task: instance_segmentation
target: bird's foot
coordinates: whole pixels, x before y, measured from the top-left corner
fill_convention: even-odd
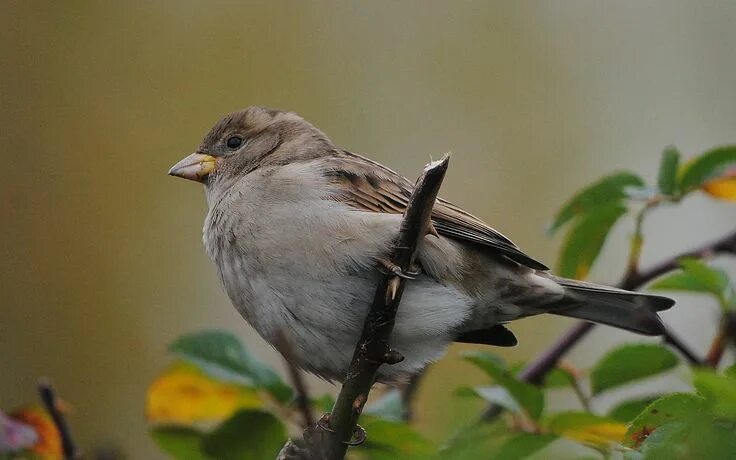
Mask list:
[[[355,430],[354,430],[352,439],[348,441],[343,442],[349,446],[358,446],[364,443],[367,439],[367,435],[365,429],[360,426],[356,424]]]
[[[400,267],[389,260],[385,258],[378,258],[377,260],[381,267],[381,272],[384,274],[392,274],[401,278],[411,280],[416,279],[417,276],[421,274],[421,269],[417,266],[413,266],[410,270],[406,271],[402,270]]]

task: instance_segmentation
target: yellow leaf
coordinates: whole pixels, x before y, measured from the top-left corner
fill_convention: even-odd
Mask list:
[[[603,423],[565,429],[561,434],[566,437],[576,440],[583,443],[605,446],[611,443],[622,443],[627,430],[626,425],[619,423],[607,422]]]
[[[705,192],[714,197],[727,200],[736,201],[736,168],[732,168],[721,176],[704,184],[702,188]]]
[[[224,420],[238,409],[245,408],[260,408],[264,404],[255,390],[239,385],[227,382],[221,382],[210,377],[195,366],[181,362],[173,365],[149,386],[147,396],[146,413],[149,421],[174,423],[213,422]]]

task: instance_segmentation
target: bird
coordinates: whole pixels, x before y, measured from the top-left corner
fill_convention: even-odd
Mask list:
[[[208,209],[203,228],[203,243],[231,303],[260,336],[292,361],[293,365],[329,381],[343,381],[382,273],[390,266],[389,258],[414,184],[392,170],[365,157],[336,146],[326,134],[295,113],[255,105],[225,116],[208,132],[195,152],[173,165],[168,174],[204,184]],[[546,266],[528,255],[502,233],[450,202],[438,197],[431,214],[432,230],[420,241],[416,254],[417,269],[405,288],[389,344],[405,358],[399,363],[379,367],[376,381],[390,384],[404,382],[440,358],[452,342],[514,347],[518,340],[506,325],[516,319],[547,313],[601,323],[645,335],[662,335],[665,329],[657,312],[670,308],[674,300],[556,276]],[[289,350],[284,349],[283,335],[288,336]]]

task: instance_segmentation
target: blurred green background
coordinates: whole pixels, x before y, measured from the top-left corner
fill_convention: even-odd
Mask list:
[[[653,176],[662,148],[673,143],[687,154],[736,140],[736,3],[729,1],[401,2],[301,2],[297,0],[252,2],[161,1],[157,2],[55,2],[3,1],[0,10],[0,143],[2,150],[0,269],[0,407],[9,408],[35,399],[35,379],[48,375],[74,410],[69,419],[78,441],[87,450],[110,443],[122,446],[131,458],[162,458],[147,436],[144,409],[146,386],[166,364],[165,345],[179,334],[203,328],[226,328],[240,334],[254,354],[282,369],[278,355],[262,342],[229,304],[202,249],[200,234],[206,207],[201,186],[165,176],[169,166],[194,149],[206,131],[223,114],[255,103],[296,111],[329,134],[337,144],[372,157],[414,178],[428,160],[451,150],[454,158],[442,193],[506,233],[531,254],[551,265],[559,242],[544,237],[545,225],[561,202],[582,185],[614,169],[629,168]],[[724,232],[736,221],[734,207],[695,197],[680,212],[657,211],[648,223],[644,263]],[[420,395],[418,421],[421,432],[440,440],[477,406],[456,406],[450,394],[457,384],[481,380],[476,371],[452,358],[462,348],[454,346],[449,357],[433,368]],[[685,301],[664,316],[697,350],[705,349],[716,314],[715,306]],[[529,358],[550,343],[571,321],[548,317],[523,320],[512,327],[522,341],[517,348],[498,351],[511,359]],[[592,278],[613,283],[622,271],[629,223],[621,224],[609,242]],[[570,358],[578,364],[587,364],[612,342],[638,338],[623,332],[599,329]],[[310,379],[314,393],[336,390],[330,385]]]

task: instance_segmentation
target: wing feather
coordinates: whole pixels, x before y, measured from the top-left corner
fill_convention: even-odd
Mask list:
[[[333,156],[322,159],[325,165],[325,175],[337,185],[338,192],[330,198],[346,203],[363,211],[399,214],[404,212],[414,186],[405,178],[393,171],[371,160],[346,151],[338,150]],[[447,237],[479,245],[524,266],[539,270],[549,270],[545,265],[528,256],[509,239],[474,216],[445,200],[438,198],[432,213],[433,224],[438,233]]]

